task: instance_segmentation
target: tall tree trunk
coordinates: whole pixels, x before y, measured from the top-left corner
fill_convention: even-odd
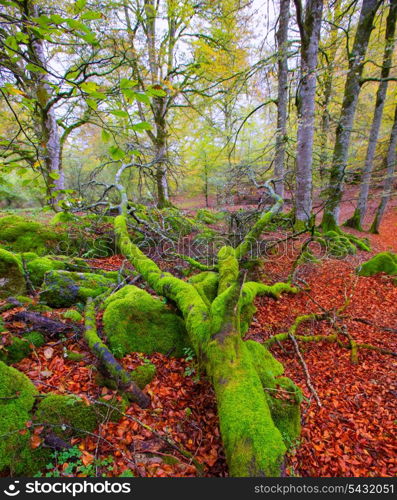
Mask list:
[[[344,96],[339,120],[336,131],[336,135],[329,184],[327,191],[328,197],[324,210],[322,225],[324,229],[333,229],[339,224],[339,208],[343,193],[343,184],[345,172],[348,162],[348,158],[350,139],[360,88],[365,56],[373,26],[374,18],[379,4],[378,0],[363,0],[361,11],[353,46],[352,51],[349,55],[349,68],[345,85]]]
[[[331,101],[333,86],[334,63],[338,46],[337,40],[338,32],[338,27],[337,22],[340,15],[340,10],[341,0],[337,0],[330,9],[332,14],[329,40],[329,49],[326,56],[327,62],[327,66],[323,73],[323,84],[324,88],[321,105],[322,111],[320,134],[320,147],[319,170],[322,186],[324,184],[329,161],[328,142],[330,123],[330,111],[329,106]]]
[[[377,91],[375,108],[368,143],[364,167],[362,175],[360,190],[357,206],[353,216],[345,223],[345,225],[362,230],[362,225],[366,212],[371,179],[373,167],[373,162],[381,123],[388,84],[387,78],[389,77],[395,43],[394,39],[397,15],[397,0],[390,0],[390,8],[386,23],[385,44],[383,63],[381,73],[381,80]]]
[[[163,208],[169,205],[169,197],[167,177],[167,126],[165,118],[165,99],[161,97],[157,97],[153,100],[154,114],[154,119],[156,126],[156,136],[154,144],[155,146],[156,175],[157,197],[157,208]]]
[[[392,194],[395,180],[395,173],[397,161],[397,105],[395,111],[394,120],[391,132],[386,161],[386,176],[384,181],[382,198],[376,212],[375,217],[370,230],[373,233],[377,234],[385,211],[388,203]]]
[[[287,115],[288,93],[288,33],[290,0],[280,0],[279,26],[276,34],[278,54],[278,86],[277,109],[277,124],[276,147],[274,172],[275,176],[275,191],[279,196],[284,197],[284,176],[285,170],[284,166],[285,158],[285,152],[287,137]]]
[[[58,208],[58,202],[64,197],[58,192],[64,189],[64,176],[61,166],[61,150],[60,137],[54,109],[51,105],[52,91],[51,87],[48,83],[48,74],[35,71],[30,71],[30,75],[33,86],[34,97],[37,103],[35,116],[36,133],[38,136],[38,149],[40,153],[40,159],[44,165],[44,176],[47,187],[47,194],[50,199],[50,203],[56,211]],[[34,64],[46,70],[47,66],[47,61],[45,53],[44,41],[35,35],[31,35],[29,47],[30,56]],[[38,17],[40,13],[37,5],[32,2],[26,2],[24,14],[28,20],[32,17]]]
[[[323,5],[322,0],[308,0],[306,4],[304,19],[300,14],[301,2],[296,0],[295,1],[301,38],[301,80],[298,95],[298,120],[296,174],[296,225],[301,226],[310,218],[312,207],[312,158],[315,112],[316,72],[318,49],[321,25]]]

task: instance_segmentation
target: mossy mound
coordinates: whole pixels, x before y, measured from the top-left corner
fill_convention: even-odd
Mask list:
[[[338,228],[335,230],[330,230],[322,233],[316,232],[317,241],[322,245],[331,256],[338,258],[344,258],[349,255],[357,253],[357,249],[365,251],[370,251],[370,246],[368,241],[357,237],[349,233],[343,232]]]
[[[198,221],[208,225],[213,224],[220,220],[220,219],[224,217],[224,214],[220,212],[218,213],[213,212],[208,209],[202,208],[198,210],[197,211],[195,218]]]
[[[392,276],[397,275],[397,254],[390,252],[381,252],[376,255],[370,259],[366,262],[360,265],[357,269],[357,274],[363,276],[372,276],[379,273],[383,272],[387,274]]]
[[[66,395],[50,394],[39,402],[35,415],[35,421],[39,423],[47,426],[57,435],[63,439],[68,439],[72,437],[82,437],[88,432],[93,432],[98,424],[98,414],[94,405],[89,405],[79,397],[71,395]]]
[[[116,281],[117,273],[106,273],[105,275],[90,273],[82,273],[63,271],[50,271],[45,273],[44,281],[40,295],[40,301],[54,308],[70,307],[78,302],[85,302],[88,297],[96,297],[115,285]]]
[[[33,450],[30,445],[31,434],[26,425],[31,418],[30,413],[35,402],[35,397],[38,393],[37,389],[24,374],[0,361],[0,473],[14,476],[23,475],[28,477],[42,468],[47,452],[41,448]]]
[[[14,252],[34,252],[39,255],[43,255],[56,248],[60,242],[66,239],[65,234],[57,232],[40,223],[25,219],[19,216],[12,215],[0,218],[0,241],[11,250]]]
[[[26,291],[26,286],[22,266],[16,257],[11,253],[6,250],[0,248],[0,300],[10,296],[23,295]]]
[[[122,357],[126,354],[133,352],[142,352],[148,354],[159,352],[179,357],[183,356],[183,349],[188,346],[187,336],[183,320],[167,308],[161,300],[153,297],[147,292],[134,286],[126,286],[107,299],[105,303],[105,310],[103,318],[104,330],[107,336],[110,349],[116,357]]]
[[[44,336],[38,332],[31,332],[22,337],[12,336],[8,339],[8,343],[0,350],[0,360],[10,365],[11,364],[17,363],[31,354],[33,348],[42,346],[45,342]]]
[[[84,260],[79,258],[71,258],[64,256],[48,256],[32,258],[31,256],[27,261],[26,259],[25,254],[21,254],[19,258],[25,260],[28,274],[31,281],[34,286],[39,286],[43,283],[45,274],[46,272],[58,270],[75,271],[75,272],[82,271],[88,271],[91,269]]]

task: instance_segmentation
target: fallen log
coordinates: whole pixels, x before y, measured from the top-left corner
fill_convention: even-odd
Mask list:
[[[289,379],[280,376],[283,371],[282,366],[258,343],[254,354],[242,338],[241,314],[244,310],[252,313],[252,302],[257,294],[263,293],[277,298],[282,291],[296,292],[296,289],[285,283],[268,286],[244,283],[244,275],[239,272],[238,258],[242,258],[251,248],[251,244],[259,230],[251,230],[247,244],[240,245],[237,250],[230,247],[223,247],[218,254],[219,283],[217,297],[209,303],[204,299],[195,286],[161,270],[151,259],[147,258],[129,239],[125,215],[115,218],[115,229],[120,249],[142,276],[157,293],[173,301],[182,313],[190,340],[201,364],[205,369],[213,384],[217,400],[220,428],[230,474],[234,476],[279,476],[282,472],[283,462],[289,439],[296,439],[299,426],[299,391]],[[296,400],[282,403],[280,408],[271,396],[270,391],[293,394]],[[286,437],[288,427],[284,418],[284,407],[291,411],[291,407],[296,409],[294,416],[296,424],[289,427],[292,435]],[[261,227],[270,219],[267,214],[258,221]],[[278,386],[289,388],[279,391]]]
[[[38,313],[26,311],[19,311],[12,317],[17,321],[25,322],[30,326],[32,330],[38,331],[50,337],[54,337],[67,332],[73,331],[76,333],[82,332],[82,328],[76,324],[66,324],[56,320],[49,318]]]

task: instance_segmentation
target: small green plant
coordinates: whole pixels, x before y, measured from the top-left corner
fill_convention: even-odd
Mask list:
[[[199,372],[194,350],[193,349],[189,347],[188,347],[183,348],[185,362],[190,363],[185,368],[184,375],[185,377],[194,376],[194,381],[197,382],[200,380]]]
[[[112,472],[113,468],[113,459],[111,456],[101,459],[95,459],[90,463],[85,465],[83,462],[83,453],[76,445],[68,449],[60,451],[54,451],[52,455],[51,460],[45,467],[46,472],[37,474],[35,477],[56,477],[75,476],[80,475],[90,477],[98,477],[98,470],[101,471],[100,477],[107,477],[108,473]],[[63,464],[67,464],[67,466],[63,468]]]

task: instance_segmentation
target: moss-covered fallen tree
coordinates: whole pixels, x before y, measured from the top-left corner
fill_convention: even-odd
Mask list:
[[[239,269],[239,262],[255,244],[265,226],[280,207],[282,201],[278,198],[274,207],[262,215],[243,241],[236,249],[225,245],[218,253],[217,272],[205,272],[189,282],[176,278],[171,273],[164,272],[131,241],[128,234],[126,215],[120,215],[115,220],[115,230],[119,247],[143,278],[157,294],[171,300],[179,310],[184,320],[187,333],[201,365],[206,371],[214,387],[217,402],[221,433],[230,474],[234,476],[277,476],[281,474],[284,457],[287,447],[299,436],[300,424],[299,408],[300,392],[291,380],[281,376],[283,368],[264,347],[257,343],[243,341],[242,336],[254,313],[253,300],[260,294],[278,297],[283,292],[296,292],[295,288],[286,283],[278,283],[272,286],[268,286],[253,282],[245,282],[245,275]]]

